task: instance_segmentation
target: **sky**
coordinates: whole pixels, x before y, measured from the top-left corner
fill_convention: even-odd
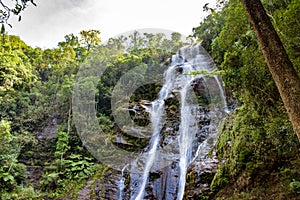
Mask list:
[[[29,45],[34,47],[49,48],[57,47],[58,42],[64,41],[64,36],[72,33],[77,34],[82,30],[96,29],[101,31],[100,38],[104,41],[110,38],[128,31],[144,28],[156,28],[165,29],[178,32],[186,36],[192,33],[192,28],[198,26],[201,21],[208,13],[203,11],[204,4],[209,2],[213,7],[215,0],[150,0],[58,0],[35,0],[37,7],[31,5],[26,8],[22,15],[22,20],[18,23],[16,19],[11,19],[10,23],[12,24],[13,28],[7,28],[7,33],[17,35]]]

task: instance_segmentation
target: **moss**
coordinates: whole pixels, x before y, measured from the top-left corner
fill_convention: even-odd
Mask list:
[[[101,186],[100,180],[103,180],[104,174],[109,171],[110,167],[110,166],[99,164],[96,166],[95,174],[89,179],[93,181],[93,182],[90,187],[92,190],[91,194],[91,199],[98,199],[96,198],[102,195],[103,194],[99,194],[103,191],[98,187],[102,187]]]
[[[216,193],[224,190],[228,187],[232,189],[231,196],[235,190],[241,191],[233,199],[243,198],[247,199],[249,194],[247,192],[249,190],[254,190],[255,186],[264,183],[267,177],[272,177],[272,174],[281,174],[281,178],[276,180],[280,183],[285,185],[283,188],[278,185],[274,186],[280,191],[284,191],[282,195],[289,196],[290,192],[288,188],[289,183],[294,179],[291,178],[299,175],[292,169],[298,169],[297,165],[300,146],[294,134],[288,119],[286,113],[279,113],[274,111],[268,115],[261,116],[254,106],[248,104],[237,109],[228,115],[220,128],[220,133],[216,148],[218,159],[222,161],[211,185],[211,189]],[[267,188],[263,184],[262,188]],[[246,193],[242,193],[245,189]],[[254,196],[251,192],[250,196]],[[274,192],[279,195],[281,194]]]
[[[221,188],[229,182],[228,179],[227,175],[225,174],[223,169],[219,169],[215,175],[213,179],[210,187],[212,192],[215,192]]]
[[[186,178],[186,182],[190,183],[188,184],[194,185],[196,180],[196,176],[197,176],[195,172],[193,171],[191,171],[187,173]]]
[[[178,105],[169,105],[168,107],[167,105],[166,112],[167,118],[170,120],[176,120],[179,116],[179,110]]]
[[[202,195],[202,194],[198,196],[197,199],[200,200],[208,200],[209,198],[210,197],[206,195]]]

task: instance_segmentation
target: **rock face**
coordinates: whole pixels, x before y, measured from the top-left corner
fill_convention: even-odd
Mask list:
[[[39,130],[35,133],[37,137],[37,139],[41,142],[42,142],[46,140],[50,140],[58,138],[57,137],[57,126],[59,123],[59,119],[58,119],[55,117],[52,118],[52,119]]]
[[[217,169],[218,161],[214,158],[201,158],[200,156],[189,165],[186,176],[187,181],[186,182],[184,199],[199,199],[200,196],[209,194],[210,190],[209,186]],[[144,199],[154,200],[157,199],[177,199],[178,188],[180,171],[179,172],[178,160],[175,160],[168,165],[156,171],[150,173],[149,180],[146,186]],[[98,185],[95,190],[98,198],[101,199],[116,199],[129,200],[136,187],[138,187],[138,182],[133,182],[141,177],[141,174],[137,174],[125,172],[122,176],[125,180],[123,192],[120,194],[120,180],[122,179],[121,172],[111,169],[105,173],[103,181],[98,180]],[[173,152],[177,147],[174,141],[177,140],[180,121],[178,94],[172,93],[165,101],[166,106],[165,113],[165,117],[161,134],[162,138],[160,142],[160,148],[171,148]],[[194,82],[194,90],[201,95],[201,104],[198,105],[198,115],[199,121],[198,125],[199,129],[196,138],[195,147],[202,143],[206,138],[206,136],[209,132],[210,116],[208,107],[203,105],[209,101],[206,100],[205,91],[204,82],[200,79]],[[119,138],[119,144],[136,148],[140,148],[141,142],[137,143],[131,141],[141,140],[142,136],[138,138],[128,136],[128,130],[124,131]],[[150,116],[144,114],[147,110],[141,105],[135,105],[136,110],[135,116]],[[149,139],[144,139],[144,145],[148,145]],[[197,149],[196,147],[193,152],[195,154]],[[146,130],[141,130],[142,132],[146,132]],[[174,154],[178,154],[178,152],[174,152]]]
[[[104,199],[111,200],[120,199],[118,198],[119,192],[119,182],[121,179],[122,178],[120,172],[115,170],[111,168],[112,169],[107,170],[102,181],[101,179],[98,186],[97,184],[95,189],[98,199]]]
[[[217,169],[218,161],[215,157],[211,158],[204,158],[198,157],[189,165],[186,176],[187,181],[186,182],[184,199],[199,199],[201,195],[208,195],[210,191],[210,184]],[[149,180],[146,186],[144,199],[154,200],[157,199],[166,199],[168,200],[177,199],[179,179],[180,172],[179,171],[178,160],[174,160],[171,164],[159,170],[150,173]],[[122,179],[121,172],[110,168],[105,174],[103,180],[98,180],[98,186],[94,190],[98,192],[96,196],[100,199],[115,199],[130,200],[132,194],[135,189],[135,183],[138,188],[138,182],[134,183],[134,180],[141,176],[141,174],[137,174],[125,172],[122,177],[125,178],[124,188],[121,195],[120,192],[120,180]],[[171,146],[176,138],[176,133],[179,128],[178,116],[170,115],[165,122],[161,135],[164,137],[161,141],[161,147],[166,146]],[[201,124],[202,129],[199,132],[197,142],[200,143],[205,139],[204,133],[206,129],[205,128],[209,122],[208,115],[201,115],[203,121]],[[205,110],[204,106],[199,108],[200,109]]]
[[[77,200],[90,200],[91,198],[91,187],[92,181],[90,180],[86,183],[85,187],[80,190],[79,189]]]
[[[204,160],[197,160],[190,164],[187,174],[187,180],[185,188],[185,199],[200,199],[201,196],[209,196],[210,192],[210,183],[211,183],[216,172],[217,172],[218,161],[215,157],[213,158],[208,158]]]

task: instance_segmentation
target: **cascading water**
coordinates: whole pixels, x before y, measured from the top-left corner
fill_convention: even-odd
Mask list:
[[[165,83],[159,93],[158,99],[153,102],[152,105],[152,109],[148,112],[150,112],[153,135],[150,141],[150,145],[148,154],[148,158],[144,169],[142,182],[137,195],[138,196],[131,198],[137,200],[143,199],[144,195],[144,191],[147,183],[150,170],[154,163],[157,150],[160,139],[160,133],[162,124],[162,120],[164,108],[164,99],[168,96],[172,89],[175,76],[173,72],[173,68],[171,67],[166,71],[165,76]]]
[[[119,200],[123,200],[123,191],[125,187],[125,179],[124,172],[125,170],[128,166],[128,164],[124,166],[121,172],[121,178],[118,184],[119,188]]]
[[[186,75],[193,70],[206,70],[211,71],[214,67],[211,58],[200,45],[183,47],[172,59],[171,65],[164,75],[165,82],[160,91],[157,100],[152,102],[152,106],[149,110],[151,118],[151,124],[153,133],[146,151],[135,161],[130,164],[131,171],[142,172],[141,174],[137,173],[130,173],[130,195],[123,199],[139,200],[153,198],[145,196],[151,191],[156,199],[175,199],[179,200],[183,199],[186,182],[186,175],[188,167],[197,157],[205,158],[214,144],[214,139],[216,135],[216,129],[223,115],[226,111],[226,103],[220,80],[215,74],[209,78],[200,75]],[[169,127],[165,127],[167,123],[164,122],[165,118],[166,101],[170,96],[177,97],[180,102],[180,108],[178,109],[179,119],[178,130],[173,130],[172,134],[168,135],[162,132],[168,132]],[[199,105],[199,94],[195,95],[195,84],[198,80],[199,93],[206,91],[206,100],[210,99],[205,109]],[[203,117],[209,115],[210,124],[204,126],[200,125]],[[122,175],[119,199],[122,199],[122,192],[125,187],[124,182],[123,170]],[[151,173],[157,174],[157,180],[150,180]],[[150,181],[154,183],[149,187]],[[203,110],[208,110],[209,114]],[[165,175],[161,175],[164,171]]]
[[[151,114],[151,121],[153,125],[153,137],[151,138],[150,145],[150,149],[148,153],[148,157],[145,168],[143,176],[143,180],[138,194],[134,199],[138,200],[143,199],[144,191],[146,184],[148,180],[148,176],[151,168],[156,158],[156,153],[160,139],[161,122],[161,118],[163,111],[164,106],[164,102],[159,99],[153,103]]]

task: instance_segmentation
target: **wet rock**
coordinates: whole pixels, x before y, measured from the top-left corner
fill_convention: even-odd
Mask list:
[[[149,181],[148,185],[151,185],[152,190],[152,194],[147,193],[147,196],[154,196],[151,198],[158,199],[168,199],[173,200],[171,199],[176,199],[177,195],[177,188],[179,181],[179,172],[178,163],[176,162],[172,162],[174,163],[167,166],[166,166],[159,170],[159,177],[151,181]]]
[[[132,151],[140,151],[145,148],[148,144],[152,134],[151,126],[149,124],[150,122],[149,109],[151,109],[152,103],[146,100],[142,100],[138,102],[132,102],[127,109],[129,111],[131,118],[132,119],[134,123],[130,126],[117,127],[117,128],[113,129],[117,131],[118,132],[114,135],[114,139],[112,141],[115,145],[125,150]]]
[[[198,196],[204,195],[202,196],[209,195],[210,193],[210,185],[217,170],[218,164],[218,160],[214,157],[212,158],[207,158],[200,160],[196,160],[195,162],[191,163],[189,167],[188,166],[187,176],[187,180],[185,188],[185,198],[190,199],[196,199],[200,197]]]
[[[87,181],[86,185],[80,190],[78,191],[78,195],[77,200],[89,200],[91,199],[91,195],[92,189],[91,190],[92,181],[90,180],[88,181]]]
[[[145,126],[149,125],[150,122],[149,109],[151,109],[152,103],[146,100],[140,100],[142,101],[131,103],[131,104],[128,109],[129,112],[131,117],[135,124],[135,125],[140,126]]]
[[[198,78],[194,80],[193,81],[191,85],[192,86],[194,91],[197,96],[199,96],[203,94],[207,93],[207,88],[205,84],[206,84],[204,79],[202,78]]]
[[[104,177],[101,179],[95,181],[94,184],[94,191],[95,199],[101,199],[110,200],[114,200],[119,199],[118,194],[119,196],[119,180],[121,179],[121,175],[120,171],[110,168],[104,173]]]
[[[153,172],[150,172],[149,178],[151,178],[148,180],[152,181],[157,179],[161,177],[162,173],[161,171],[157,171]]]
[[[46,124],[34,133],[39,141],[42,141],[56,139],[57,137],[57,125],[58,125],[60,120],[55,117],[54,117]]]
[[[167,117],[166,121],[170,121],[179,120],[180,114],[179,116],[180,103],[176,94],[172,93],[166,100],[165,98],[166,112],[166,117]]]
[[[175,69],[176,71],[177,72],[180,74],[184,73],[183,72],[183,70],[182,65],[178,65],[178,67],[177,65]]]
[[[196,96],[198,101],[198,104],[203,105],[208,105],[210,102],[210,97],[209,92],[211,91],[208,91],[205,81],[203,78],[198,78],[194,80],[191,85]]]

